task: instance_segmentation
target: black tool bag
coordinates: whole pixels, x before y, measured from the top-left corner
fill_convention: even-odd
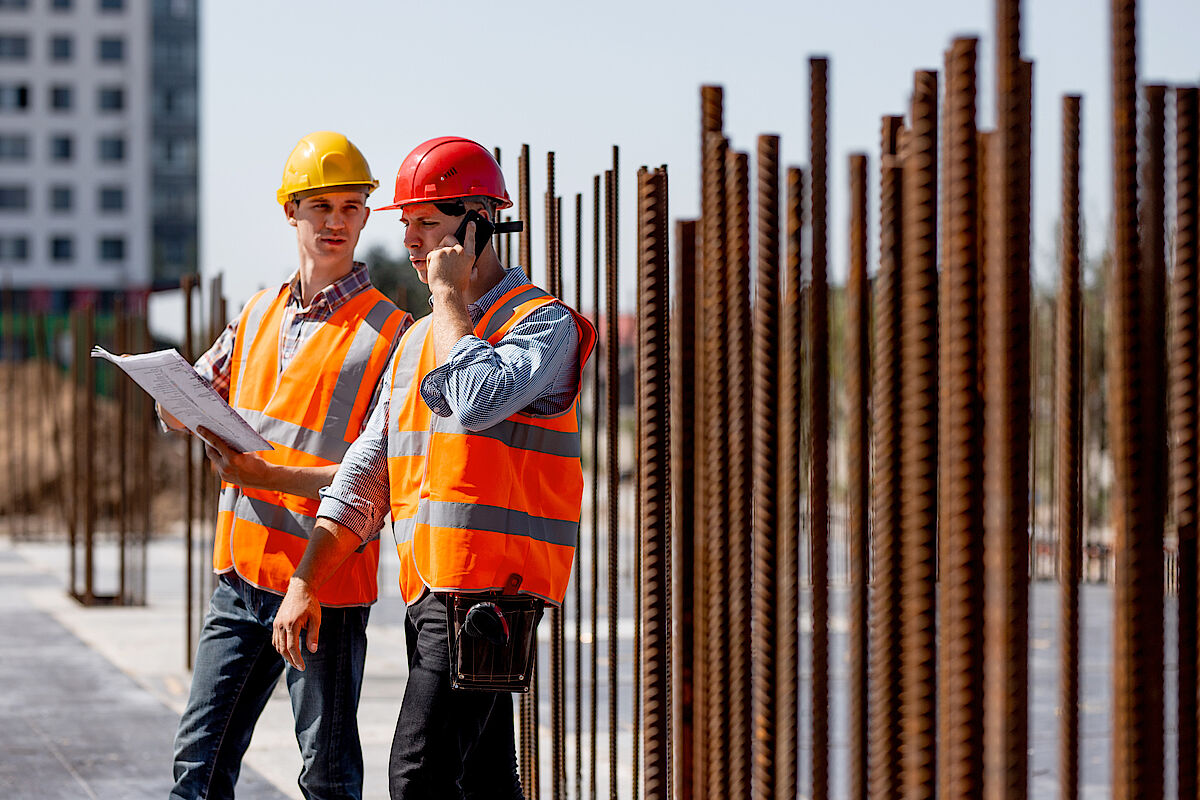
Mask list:
[[[446,594],[445,599],[452,689],[528,693],[536,661],[536,627],[543,613],[544,602],[539,598],[510,593],[507,589],[505,593]],[[521,578],[514,576],[518,585]]]

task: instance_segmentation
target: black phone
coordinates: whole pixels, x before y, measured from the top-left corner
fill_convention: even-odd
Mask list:
[[[494,230],[494,226],[488,219],[473,209],[467,212],[454,234],[459,243],[464,244],[467,226],[470,222],[475,222],[475,254],[477,258],[486,247]]]

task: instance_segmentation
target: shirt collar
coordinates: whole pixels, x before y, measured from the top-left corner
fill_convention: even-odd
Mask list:
[[[520,266],[504,270],[504,276],[500,282],[476,301],[468,304],[468,312],[473,324],[477,324],[484,315],[498,299],[513,289],[531,282]],[[434,299],[430,296],[429,303],[432,309]]]
[[[309,308],[317,307],[323,303],[331,310],[337,308],[363,289],[370,285],[369,271],[365,263],[355,261],[351,271],[315,294]],[[289,291],[289,303],[301,307],[303,303],[298,269],[290,278],[287,284]]]

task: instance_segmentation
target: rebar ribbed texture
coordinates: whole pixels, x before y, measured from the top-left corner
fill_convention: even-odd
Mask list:
[[[520,218],[524,223],[523,229],[519,234],[519,248],[520,264],[525,270],[527,275],[533,280],[533,270],[531,261],[532,247],[532,231],[530,181],[530,150],[529,145],[523,143],[518,159],[518,190],[519,194],[518,203]]]
[[[1198,470],[1200,466],[1197,449],[1200,438],[1200,375],[1200,339],[1198,298],[1200,226],[1200,120],[1197,88],[1182,88],[1175,90],[1175,199],[1176,213],[1174,263],[1172,287],[1172,319],[1170,401],[1172,412],[1172,489],[1178,553],[1178,798],[1193,800],[1198,796],[1197,766],[1200,756],[1197,732],[1197,695],[1198,673],[1197,631],[1198,572],[1197,533]]]
[[[828,572],[829,520],[829,342],[828,319],[827,215],[827,156],[828,60],[813,57],[810,61],[810,140],[811,310],[808,318],[811,355],[809,378],[810,425],[809,496],[812,599],[812,682],[811,686],[812,800],[829,798],[829,626]]]
[[[936,702],[935,587],[938,422],[937,339],[937,73],[923,70],[915,75],[912,102],[911,134],[904,160],[904,253],[900,282],[903,326],[900,335],[901,362],[900,435],[901,656],[902,784],[906,798],[934,797],[936,782]]]
[[[641,527],[643,640],[645,682],[643,689],[645,777],[643,787],[646,800],[670,800],[668,775],[670,735],[668,665],[670,656],[669,577],[666,563],[670,536],[670,512],[669,349],[668,330],[669,308],[669,281],[667,172],[663,167],[652,172],[644,168],[638,172],[639,252],[638,308],[640,364],[637,372],[641,415],[639,430],[639,476],[641,500],[638,511]]]
[[[565,800],[566,792],[565,721],[565,620],[563,607],[549,608],[550,636],[550,693],[551,731],[551,800]],[[555,153],[550,150],[547,154],[547,189],[545,194],[547,287],[550,294],[562,298],[562,279],[560,257],[560,236],[558,214],[558,200],[555,193]]]
[[[599,625],[598,620],[600,573],[599,566],[600,544],[600,433],[602,414],[602,366],[607,359],[600,357],[608,345],[598,340],[597,344],[599,351],[592,357],[593,375],[593,396],[591,438],[591,554],[590,565],[591,577],[590,618],[591,654],[589,681],[589,799],[596,800],[598,787],[597,768],[598,713],[599,678],[598,674],[599,654]],[[602,200],[600,175],[594,175],[593,180],[593,323],[599,330],[602,298],[601,241],[602,236],[601,219]]]
[[[703,295],[701,320],[704,332],[704,413],[705,451],[702,494],[705,504],[706,576],[702,602],[706,605],[704,702],[706,707],[706,793],[713,798],[730,797],[728,758],[729,748],[729,631],[727,593],[729,585],[728,554],[728,508],[724,496],[724,470],[728,460],[728,439],[726,429],[728,414],[725,365],[728,360],[727,324],[724,306],[727,292],[725,167],[727,142],[720,133],[708,133],[706,140],[704,187],[705,202]]]
[[[875,800],[900,797],[900,636],[899,459],[900,336],[899,275],[903,241],[902,169],[898,155],[898,142],[902,121],[898,116],[883,117],[881,135],[879,265],[874,291],[873,428],[873,491],[872,495],[874,567],[870,614],[871,663],[870,678],[870,741],[868,749],[869,795]]]
[[[753,342],[750,306],[750,241],[749,154],[729,151],[726,158],[727,240],[725,314],[727,321],[727,359],[724,363],[726,389],[728,460],[724,473],[724,501],[729,511],[725,537],[728,542],[729,586],[743,589],[724,593],[728,608],[729,664],[728,670],[729,698],[729,780],[732,793],[742,796],[750,790],[751,774],[750,756],[752,723],[751,668],[751,593],[752,539],[753,443],[750,422],[752,399],[752,362],[745,357]]]
[[[987,249],[983,293],[985,417],[985,648],[985,796],[993,800],[1020,800],[1028,794],[1028,537],[1029,509],[1030,322],[1028,143],[1029,119],[1028,94],[1023,91],[1025,70],[1021,61],[1020,0],[998,0],[996,7],[996,56],[997,126],[990,151]]]
[[[751,584],[752,639],[753,658],[750,663],[752,698],[752,727],[749,732],[752,770],[749,797],[759,800],[774,800],[776,785],[776,661],[778,532],[778,474],[786,467],[779,462],[777,431],[780,423],[778,382],[779,372],[780,251],[779,246],[779,136],[765,135],[758,137],[756,186],[757,206],[756,247],[756,292],[754,297],[752,367],[753,502],[752,513],[753,574]]]
[[[848,469],[848,507],[850,566],[848,695],[849,699],[849,786],[847,796],[853,800],[865,800],[867,795],[868,693],[868,622],[870,545],[869,541],[870,475],[869,453],[870,365],[870,286],[867,273],[868,232],[867,155],[854,154],[849,157],[850,220],[849,225],[849,271],[846,290],[846,382]]]
[[[786,171],[785,225],[786,247],[783,280],[783,305],[780,324],[779,417],[779,476],[777,604],[777,678],[775,694],[777,707],[776,774],[776,799],[793,800],[797,796],[799,779],[799,636],[800,476],[801,390],[801,358],[804,330],[800,299],[802,275],[804,174],[802,169],[792,167]]]
[[[1116,561],[1114,631],[1113,797],[1120,800],[1138,797],[1157,797],[1162,795],[1162,586],[1161,519],[1154,521],[1151,496],[1156,489],[1146,484],[1154,469],[1144,409],[1155,404],[1154,387],[1145,385],[1145,344],[1143,308],[1144,292],[1140,262],[1137,204],[1136,3],[1132,0],[1112,1],[1112,75],[1114,210],[1114,267],[1110,285],[1112,299],[1107,354],[1109,373],[1109,425],[1114,463],[1113,523]]]
[[[1061,598],[1059,629],[1060,649],[1059,756],[1060,795],[1065,800],[1076,800],[1079,794],[1079,753],[1080,645],[1079,582],[1081,578],[1082,536],[1081,456],[1082,452],[1082,420],[1081,383],[1082,370],[1079,177],[1080,161],[1080,96],[1065,96],[1062,103],[1062,188],[1060,271],[1056,330],[1055,425],[1057,433],[1056,458],[1056,498]]]
[[[938,603],[942,635],[939,656],[939,796],[969,799],[983,796],[983,526],[982,399],[979,393],[979,271],[976,100],[976,39],[956,39],[946,58],[945,136],[943,238],[945,258],[941,280],[940,314],[941,468],[938,548],[940,588]]]

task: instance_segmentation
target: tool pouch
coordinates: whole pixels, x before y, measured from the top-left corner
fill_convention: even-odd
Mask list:
[[[514,575],[504,593],[446,594],[446,603],[451,685],[452,689],[528,693],[536,660],[536,627],[543,613],[543,601],[539,598],[516,594],[509,590],[519,586],[520,577]]]

